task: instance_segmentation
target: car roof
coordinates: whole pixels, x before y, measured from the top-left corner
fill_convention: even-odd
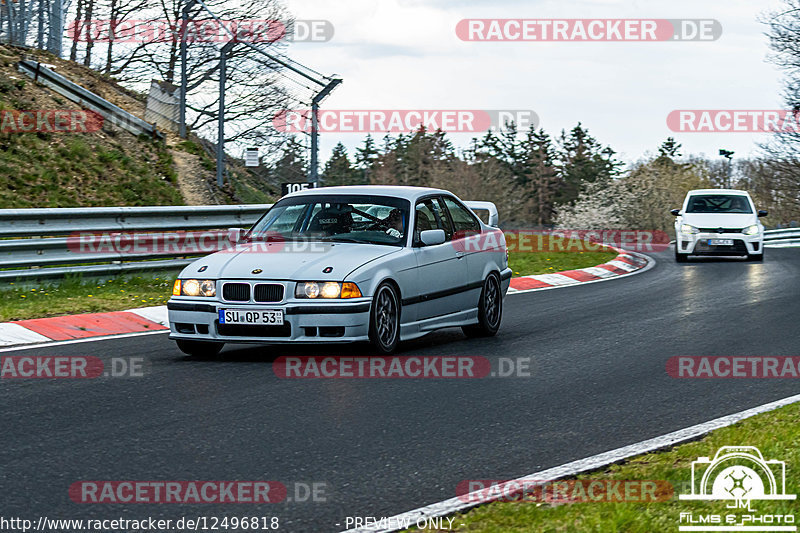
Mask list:
[[[323,187],[298,191],[285,196],[283,198],[310,195],[342,195],[365,194],[380,196],[387,196],[413,200],[422,196],[433,194],[444,194],[453,195],[448,191],[441,189],[425,187],[399,186],[375,185],[360,185],[358,186],[345,186]]]
[[[749,193],[747,191],[732,189],[697,189],[688,191],[687,195],[702,194],[725,194],[740,195],[749,196]]]

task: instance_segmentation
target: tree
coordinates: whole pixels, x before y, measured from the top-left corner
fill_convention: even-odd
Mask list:
[[[299,182],[306,181],[307,177],[307,166],[305,156],[305,149],[293,136],[288,138],[282,149],[278,158],[273,166],[271,174],[274,183]]]
[[[786,77],[783,95],[786,107],[794,111],[796,120],[800,111],[800,0],[784,0],[783,5],[766,15],[763,20],[768,26],[769,45],[772,51],[770,60],[786,73]],[[796,209],[800,209],[800,156],[800,131],[783,131],[770,134],[772,139],[761,146],[763,152],[770,161],[768,165],[776,178],[770,180],[776,197],[785,203],[793,204]]]
[[[322,175],[322,180],[325,186],[348,185],[355,185],[361,182],[358,171],[352,167],[345,147],[340,141],[333,149],[332,154],[326,163]]]
[[[577,199],[582,188],[585,184],[597,182],[606,183],[619,174],[622,163],[613,158],[616,152],[609,147],[604,147],[579,123],[567,134],[562,130],[558,140],[557,158],[560,169],[561,180],[560,189],[556,195],[556,203],[561,205],[570,203]]]

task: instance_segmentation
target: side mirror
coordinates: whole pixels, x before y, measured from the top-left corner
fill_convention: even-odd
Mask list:
[[[764,210],[759,210],[757,213],[758,217],[764,217],[768,215],[768,211]]]
[[[680,214],[680,209],[673,209],[669,212],[674,216],[679,216]]]
[[[420,232],[420,240],[424,246],[429,246],[441,244],[445,242],[446,238],[444,230],[440,229],[433,229],[431,230],[425,230]]]
[[[234,245],[240,242],[244,232],[243,232],[242,228],[228,228],[228,240]]]

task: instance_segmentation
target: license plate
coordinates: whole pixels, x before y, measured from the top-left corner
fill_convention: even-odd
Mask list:
[[[226,324],[266,325],[284,325],[284,315],[282,310],[278,309],[255,309],[251,310],[239,309],[219,309],[219,324]]]
[[[732,246],[733,244],[733,240],[731,239],[709,239],[707,244],[714,246]]]

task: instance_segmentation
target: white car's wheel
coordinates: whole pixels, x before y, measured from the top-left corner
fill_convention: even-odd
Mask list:
[[[369,337],[372,343],[379,352],[386,354],[394,352],[399,342],[400,314],[400,301],[394,287],[389,283],[383,283],[378,288],[373,299],[370,315]]]
[[[184,353],[190,356],[201,358],[208,357],[212,357],[218,354],[225,343],[203,341],[181,340],[176,340],[178,348]]]
[[[494,336],[499,329],[502,317],[502,311],[503,299],[501,291],[499,278],[496,273],[491,273],[485,280],[481,294],[478,309],[478,324],[469,326],[462,327],[463,332],[467,335],[472,337],[483,336]]]
[[[688,262],[688,254],[682,254],[678,252],[676,247],[675,254],[675,258],[676,262],[681,263],[683,263]],[[677,243],[676,246],[677,248]]]

